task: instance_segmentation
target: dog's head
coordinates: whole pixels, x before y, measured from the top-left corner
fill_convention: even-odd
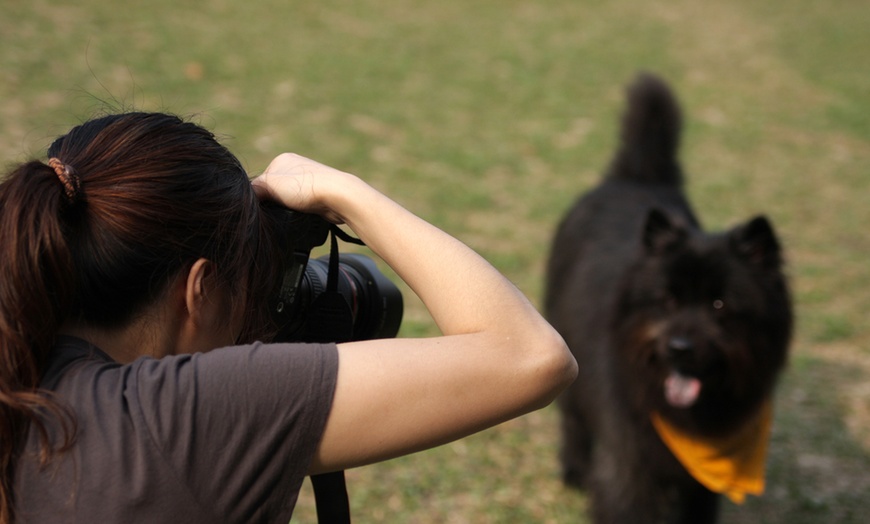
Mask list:
[[[782,258],[779,243],[770,222],[765,217],[757,217],[727,232],[710,235],[683,224],[660,210],[650,210],[642,229],[638,260],[628,273],[622,285],[614,333],[623,338],[617,346],[625,349],[626,380],[635,384],[632,401],[643,410],[656,410],[675,423],[697,431],[714,433],[739,424],[768,396],[785,361],[791,332],[792,316],[789,294],[782,270]]]

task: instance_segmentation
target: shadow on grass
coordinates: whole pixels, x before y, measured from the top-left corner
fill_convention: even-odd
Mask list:
[[[861,368],[814,357],[795,356],[780,386],[777,399],[777,409],[770,447],[766,492],[762,497],[749,499],[743,507],[725,503],[721,522],[726,523],[780,524],[865,523],[870,509],[870,454],[850,434],[844,422],[847,416],[842,395],[867,380]]]

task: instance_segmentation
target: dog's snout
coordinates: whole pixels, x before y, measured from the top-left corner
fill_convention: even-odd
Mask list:
[[[692,342],[688,337],[682,336],[674,336],[669,339],[668,344],[668,348],[670,355],[677,358],[690,352],[694,349]]]

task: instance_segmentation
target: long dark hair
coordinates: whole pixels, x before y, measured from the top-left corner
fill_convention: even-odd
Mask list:
[[[252,340],[264,323],[258,314],[276,274],[260,205],[241,163],[205,129],[172,115],[151,113],[128,113],[97,118],[74,128],[48,148],[49,164],[35,160],[16,167],[0,185],[0,245],[5,253],[0,258],[0,505],[0,522],[14,521],[13,481],[15,461],[29,426],[41,440],[40,458],[43,465],[74,442],[75,422],[70,411],[38,387],[61,324],[68,322],[103,328],[121,327],[166,289],[170,280],[201,257],[211,260],[233,296],[233,307],[243,307],[247,313],[243,338]],[[45,421],[46,415],[61,419],[60,441],[52,442]]]

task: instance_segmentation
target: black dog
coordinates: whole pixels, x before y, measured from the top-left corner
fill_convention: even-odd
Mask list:
[[[677,156],[681,123],[680,109],[668,87],[652,75],[641,75],[629,90],[620,147],[602,184],[579,200],[563,220],[556,233],[547,270],[545,307],[548,318],[564,337],[580,364],[580,376],[560,399],[563,438],[561,456],[565,483],[588,489],[596,523],[705,523],[717,521],[719,496],[713,489],[739,500],[743,493],[729,485],[712,486],[722,479],[700,482],[692,467],[675,451],[681,444],[665,445],[671,430],[692,442],[713,443],[716,453],[750,455],[762,478],[770,399],[778,374],[786,362],[792,323],[792,312],[779,243],[768,219],[759,216],[725,233],[705,234],[681,189],[683,175]],[[746,492],[760,491],[757,480]]]

